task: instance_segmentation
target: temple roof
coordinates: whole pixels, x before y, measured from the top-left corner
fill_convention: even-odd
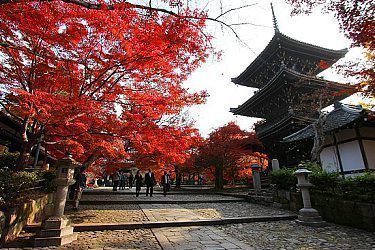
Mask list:
[[[297,81],[302,80],[299,85],[294,87],[300,88],[305,87],[311,92],[319,88],[324,87],[328,87],[332,91],[338,91],[347,90],[350,92],[354,92],[354,87],[347,85],[342,84],[335,82],[325,80],[317,77],[304,75],[292,70],[285,68],[281,68],[277,74],[261,89],[257,92],[249,99],[243,104],[236,108],[231,108],[230,111],[236,115],[241,115],[253,117],[268,118],[263,115],[259,114],[259,109],[255,108],[260,105],[265,101],[269,104],[270,98],[275,98],[272,95],[276,90],[283,87],[288,83],[294,83]],[[343,97],[348,95],[348,93],[345,93],[340,96],[337,96],[336,100],[341,100]],[[285,79],[292,80],[296,80],[292,82],[286,82]]]
[[[314,120],[305,117],[301,117],[293,114],[287,114],[281,119],[275,123],[270,123],[266,121],[262,124],[257,125],[255,128],[257,136],[262,139],[273,135],[276,134],[280,137],[281,135],[280,142],[283,136],[292,132],[291,129],[293,129],[291,125],[292,124],[308,124]],[[301,126],[298,127],[301,128]]]
[[[341,128],[348,127],[355,122],[366,117],[370,111],[366,110],[361,107],[348,106],[340,103],[340,105],[337,105],[335,109],[331,112],[327,114],[326,120],[323,128],[324,134]],[[299,141],[305,139],[314,137],[314,132],[313,125],[311,124],[306,127],[288,136],[283,139],[284,142],[288,142]]]
[[[345,55],[348,51],[347,49],[337,50],[333,50],[302,42],[289,37],[283,34],[277,29],[273,37],[266,47],[248,67],[236,78],[232,78],[232,82],[245,86],[261,88],[261,84],[267,84],[265,83],[257,83],[257,85],[250,81],[249,80],[263,68],[271,62],[273,57],[276,56],[276,52],[279,50],[290,51],[297,54],[300,54],[300,57],[312,57],[320,60],[324,60],[327,64],[327,66],[330,66]],[[316,70],[316,74],[321,72],[325,69],[321,68]]]

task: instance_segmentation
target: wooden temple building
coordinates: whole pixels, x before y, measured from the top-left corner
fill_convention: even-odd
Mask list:
[[[265,48],[247,68],[237,77],[232,79],[232,83],[259,89],[246,102],[236,108],[231,108],[232,114],[265,119],[255,125],[255,131],[266,148],[270,159],[278,159],[281,166],[294,164],[303,158],[311,148],[309,144],[294,149],[290,149],[286,144],[281,142],[283,138],[305,127],[317,118],[318,113],[308,108],[300,109],[300,104],[303,99],[314,92],[324,89],[327,94],[334,97],[324,101],[324,106],[328,106],[335,102],[344,98],[353,90],[350,86],[322,79],[316,76],[321,72],[335,63],[347,53],[348,49],[334,50],[320,47],[293,39],[280,32],[273,8],[271,3],[273,18],[274,36]],[[336,94],[345,92],[347,94]]]

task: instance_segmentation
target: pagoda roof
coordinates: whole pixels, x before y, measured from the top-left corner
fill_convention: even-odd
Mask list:
[[[323,129],[324,133],[328,133],[335,130],[344,128],[349,127],[357,121],[361,120],[370,115],[374,116],[374,112],[364,109],[361,107],[356,107],[345,105],[340,103],[334,110],[327,114],[326,120]],[[284,142],[291,142],[298,141],[314,137],[314,132],[313,125],[311,124],[306,127],[288,136],[283,139]]]
[[[236,108],[231,108],[230,111],[236,115],[240,115],[252,117],[267,118],[263,115],[260,115],[255,108],[257,106],[263,101],[269,101],[270,95],[271,94],[278,89],[283,87],[285,83],[284,79],[293,80],[305,80],[297,87],[304,87],[306,86],[312,89],[320,87],[328,87],[330,90],[335,91],[348,90],[350,93],[355,92],[355,88],[353,86],[341,84],[336,82],[326,80],[312,76],[308,76],[286,68],[281,68],[277,74],[261,89],[257,92],[243,104]],[[338,96],[336,99],[340,100],[349,94],[343,94],[342,96]]]
[[[267,65],[270,60],[275,56],[278,50],[282,50],[291,51],[295,53],[310,57],[314,57],[326,61],[329,67],[334,64],[338,60],[344,56],[348,51],[348,49],[334,50],[321,47],[296,40],[290,37],[283,34],[277,30],[276,30],[275,34],[271,40],[266,47],[248,67],[237,77],[232,79],[233,83],[245,86],[251,87],[255,87],[259,88],[263,83],[256,83],[249,81],[254,75]],[[319,69],[314,73],[318,74],[325,69]]]
[[[264,124],[259,125],[255,128],[257,136],[261,139],[263,139],[267,137],[272,136],[275,134],[279,135],[279,136],[286,133],[286,134],[290,133],[291,126],[289,126],[293,123],[307,124],[311,123],[314,120],[309,118],[299,116],[294,114],[288,114],[278,121],[278,122],[274,123],[270,123],[266,121]],[[283,137],[281,137],[280,140],[281,141]]]

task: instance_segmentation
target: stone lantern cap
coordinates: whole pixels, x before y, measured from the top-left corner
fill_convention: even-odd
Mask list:
[[[298,182],[297,187],[302,188],[307,188],[312,186],[312,184],[310,182],[309,184],[308,175],[313,172],[306,169],[299,169],[293,173],[297,176]]]
[[[294,174],[299,175],[304,174],[308,174],[312,173],[312,171],[305,169],[301,168],[303,169],[298,169],[298,170],[294,172]]]

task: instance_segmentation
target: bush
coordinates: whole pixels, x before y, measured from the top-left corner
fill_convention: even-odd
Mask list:
[[[7,208],[15,207],[23,203],[33,199],[37,198],[45,193],[49,193],[54,191],[55,187],[52,182],[56,175],[54,172],[27,172],[23,171],[19,172],[14,172],[8,169],[0,169],[0,209],[3,210]]]
[[[340,178],[338,173],[329,173],[325,171],[316,171],[312,173],[309,177],[310,182],[314,185],[312,190],[317,190],[318,192],[327,193],[335,193],[339,187],[342,180],[342,178]]]
[[[340,185],[340,189],[338,195],[346,199],[375,203],[375,173],[365,173],[364,175],[346,179],[341,181]]]
[[[14,168],[19,157],[19,153],[11,153],[7,151],[4,151],[0,156],[0,169],[12,169]]]
[[[295,169],[281,169],[279,170],[278,170],[271,172],[270,179],[271,183],[277,185],[275,186],[279,189],[287,190],[294,189],[296,188],[297,180],[296,176],[294,175]]]
[[[54,171],[44,171],[38,173],[39,178],[43,180],[41,184],[42,185],[42,189],[41,190],[45,193],[50,193],[56,191],[56,186],[53,182],[53,181],[57,176],[56,172]]]
[[[10,170],[6,169],[0,169],[0,206],[2,210],[7,208],[14,207],[21,204],[27,200],[32,199],[35,193],[34,191],[28,191],[36,185],[39,178],[37,173],[31,172],[33,173],[25,172],[14,172]]]

